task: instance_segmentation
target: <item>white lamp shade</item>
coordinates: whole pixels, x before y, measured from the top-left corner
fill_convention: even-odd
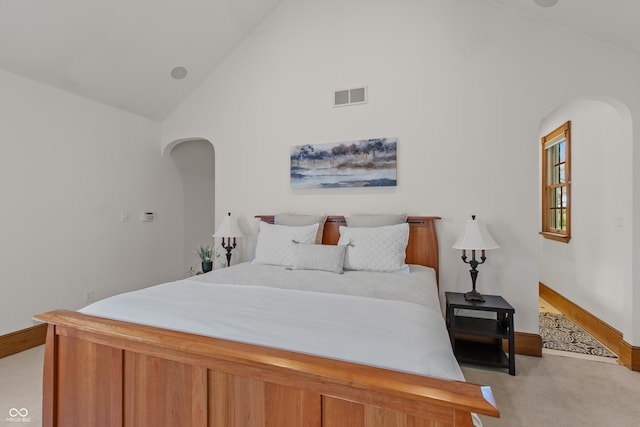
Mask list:
[[[230,212],[224,219],[222,223],[218,229],[212,237],[217,238],[224,238],[231,237],[235,238],[244,236],[243,234],[237,226],[235,219],[231,218]]]
[[[465,231],[457,240],[453,246],[454,249],[481,250],[496,249],[500,247],[480,222],[480,221],[473,219],[467,220]]]

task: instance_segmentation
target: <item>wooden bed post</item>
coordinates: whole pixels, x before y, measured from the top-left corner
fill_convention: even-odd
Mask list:
[[[56,389],[57,367],[57,345],[56,324],[48,324],[46,338],[44,357],[43,378],[42,427],[56,427],[55,421],[57,417],[56,404],[55,400],[57,393],[55,393]]]

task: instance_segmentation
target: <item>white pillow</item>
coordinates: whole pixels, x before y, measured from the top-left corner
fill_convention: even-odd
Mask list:
[[[342,274],[344,263],[346,246],[336,245],[300,244],[296,245],[296,252],[293,264],[291,269],[298,270],[316,270],[327,271]]]
[[[345,270],[361,270],[370,271],[393,272],[407,268],[405,261],[409,234],[409,223],[375,227],[339,227],[340,237],[337,245],[347,245],[344,266]]]
[[[306,226],[293,226],[275,225],[264,222],[260,222],[254,263],[287,266],[293,265],[297,245],[294,242],[305,244],[310,244],[315,242],[318,228],[318,224]]]
[[[283,213],[285,214],[276,214],[274,217],[274,224],[292,226],[301,226],[310,225],[318,223],[319,224],[315,243],[322,244],[322,242],[324,227],[327,217],[318,215],[309,215],[289,214]]]

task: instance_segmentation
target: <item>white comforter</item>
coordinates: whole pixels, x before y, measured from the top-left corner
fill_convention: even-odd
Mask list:
[[[452,352],[438,300],[433,270],[411,265],[411,274],[348,272],[342,275],[313,271],[290,271],[282,268],[259,265],[243,264],[237,266],[104,299],[80,310],[87,314],[289,350],[448,379],[465,380]]]

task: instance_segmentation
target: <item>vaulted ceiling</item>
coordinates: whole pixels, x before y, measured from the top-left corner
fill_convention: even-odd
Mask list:
[[[281,0],[0,0],[0,68],[149,118],[160,120],[164,118],[209,75],[214,68],[267,16]],[[178,65],[187,69],[187,76],[179,81],[171,77],[171,70]]]
[[[209,75],[222,60],[279,4],[280,0],[0,0],[0,68],[5,70],[151,119],[162,120]],[[560,0],[555,7],[541,7],[532,0],[484,0],[498,5],[606,42],[640,55],[640,0]],[[179,65],[188,71],[184,79],[173,79],[170,71]]]

